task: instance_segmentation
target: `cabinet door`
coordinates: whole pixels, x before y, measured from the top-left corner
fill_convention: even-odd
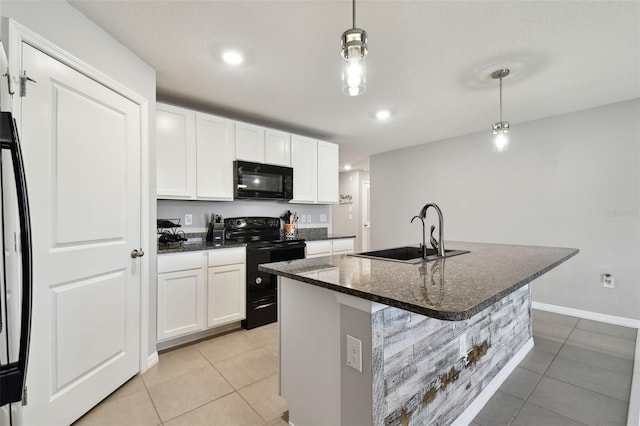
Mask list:
[[[245,319],[246,300],[245,263],[221,266],[210,267],[208,274],[208,327],[217,326],[240,320]]]
[[[329,240],[325,240],[321,241],[308,241],[306,249],[306,258],[310,258],[326,256],[330,256],[332,253],[332,242]]]
[[[185,109],[158,103],[156,111],[156,142],[157,172],[157,196],[161,198],[184,199],[193,199],[196,195],[196,171],[195,112]]]
[[[291,165],[294,170],[294,198],[293,202],[313,203],[317,201],[317,141],[309,138],[293,135],[291,143]]]
[[[286,133],[273,130],[267,128],[265,136],[265,162],[268,164],[272,164],[284,166],[290,166],[291,162],[291,136]]]
[[[197,189],[196,194],[198,199],[219,200],[233,200],[233,162],[235,154],[233,127],[233,122],[222,118],[206,114],[196,113],[196,149]]]
[[[320,141],[318,141],[318,194],[318,203],[338,203],[339,199],[339,149],[337,144]]]
[[[158,274],[158,286],[157,337],[159,341],[199,331],[205,329],[206,289],[206,278],[205,267],[199,268]]]
[[[244,123],[235,123],[235,159],[260,163],[265,163],[265,132],[264,128],[251,125]]]
[[[334,255],[345,254],[354,252],[354,246],[355,242],[353,238],[348,238],[344,239],[337,239],[332,241],[332,248],[333,246],[332,254]]]

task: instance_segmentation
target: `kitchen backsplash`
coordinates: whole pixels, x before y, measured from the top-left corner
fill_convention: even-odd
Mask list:
[[[300,218],[298,222],[298,228],[328,228],[328,232],[331,233],[331,206],[327,205],[297,204],[263,200],[258,201],[250,200],[240,200],[231,202],[166,200],[157,200],[157,217],[164,219],[179,219],[183,230],[188,233],[206,232],[212,213],[220,214],[225,218],[233,217],[254,216],[280,217],[287,210],[297,213]],[[185,217],[188,213],[192,215],[192,225],[185,225]]]

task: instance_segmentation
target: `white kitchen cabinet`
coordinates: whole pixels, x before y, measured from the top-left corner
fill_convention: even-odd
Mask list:
[[[233,161],[235,156],[234,135],[234,123],[226,119],[203,113],[196,113],[196,195],[198,199],[209,200],[233,200]]]
[[[194,199],[196,195],[196,155],[195,132],[195,112],[190,110],[169,105],[156,103],[156,150],[157,172],[157,198],[172,199]]]
[[[330,256],[332,253],[332,240],[322,240],[318,241],[306,241],[306,258],[312,258],[326,256]]]
[[[266,129],[265,136],[265,163],[283,166],[291,166],[291,136],[290,134],[270,129]]]
[[[343,239],[336,239],[332,240],[332,254],[335,255],[353,253],[354,251],[355,240],[352,238],[345,238]]]
[[[246,284],[245,280],[246,260],[245,247],[240,248],[218,249],[209,252],[207,310],[207,327],[218,326],[245,319],[246,305]]]
[[[167,254],[158,257],[157,300],[157,339],[161,341],[206,329],[206,293],[207,289],[206,262],[206,255],[202,252],[189,253]]]
[[[265,128],[243,123],[235,123],[235,158],[238,160],[260,163],[265,163]]]
[[[317,199],[318,203],[326,204],[331,203],[338,203],[339,199],[339,149],[337,144],[319,141],[317,143],[317,174],[318,172],[317,183],[318,187],[317,194]]]
[[[312,258],[325,256],[345,254],[354,252],[354,238],[341,238],[339,239],[311,241],[307,241],[306,254],[306,258]]]
[[[317,141],[312,139],[296,135],[293,135],[291,139],[291,165],[294,170],[294,199],[290,202],[297,203],[317,203],[317,180],[318,176],[317,147]]]

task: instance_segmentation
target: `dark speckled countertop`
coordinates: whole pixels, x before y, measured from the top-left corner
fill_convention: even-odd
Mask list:
[[[347,255],[331,256],[259,265],[260,270],[387,305],[443,320],[460,320],[467,319],[579,253],[578,249],[460,242],[446,242],[446,249],[467,250],[471,253],[423,263],[412,264],[356,257]]]

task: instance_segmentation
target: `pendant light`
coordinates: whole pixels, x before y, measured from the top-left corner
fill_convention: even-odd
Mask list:
[[[357,96],[366,92],[366,74],[365,57],[367,53],[367,34],[365,30],[356,28],[356,11],[355,0],[352,1],[353,15],[353,23],[352,28],[345,31],[341,36],[342,56],[344,60],[342,68],[342,90],[345,95],[352,96]]]
[[[500,95],[500,102],[499,106],[500,112],[500,121],[493,124],[492,128],[494,136],[494,144],[495,148],[498,152],[502,152],[507,149],[508,143],[509,122],[502,119],[502,80],[510,74],[510,70],[506,68],[494,71],[490,76],[494,79],[499,79]]]

